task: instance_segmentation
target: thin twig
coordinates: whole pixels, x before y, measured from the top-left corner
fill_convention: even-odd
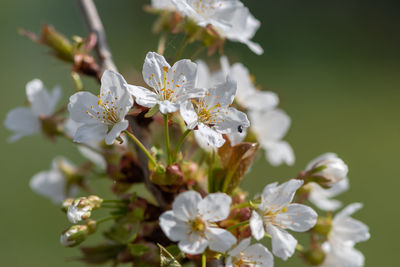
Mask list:
[[[107,69],[117,71],[117,69],[113,61],[111,52],[107,44],[105,32],[100,18],[93,0],[77,0],[80,8],[89,30],[96,35],[97,38],[96,49],[101,65],[102,72]]]

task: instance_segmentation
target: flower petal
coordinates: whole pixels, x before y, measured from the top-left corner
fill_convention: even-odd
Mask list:
[[[214,127],[218,132],[223,133],[241,133],[242,131],[250,126],[250,123],[245,113],[238,110],[234,108],[229,107],[229,108],[224,109],[220,112],[219,117],[219,121]]]
[[[78,92],[71,96],[69,100],[70,101],[68,105],[68,110],[70,114],[70,118],[76,122],[86,123],[91,124],[95,124],[101,122],[95,115],[92,115],[92,113],[95,114],[99,111],[99,114],[103,114],[103,110],[98,105],[98,97],[89,92]]]
[[[54,105],[52,98],[40,79],[35,79],[27,83],[26,88],[26,93],[27,95],[29,103],[30,101],[32,111],[38,116],[41,115],[47,116],[51,115],[53,111]]]
[[[256,240],[260,240],[263,238],[264,238],[265,233],[264,228],[262,217],[260,215],[257,211],[252,211],[252,213],[249,224],[251,229],[252,235]]]
[[[135,96],[137,104],[141,105],[142,106],[150,108],[156,105],[158,100],[158,98],[157,94],[150,90],[140,86],[129,85],[128,89],[130,93],[134,96]]]
[[[191,231],[190,230],[187,223],[181,220],[177,217],[176,216],[173,211],[165,211],[159,218],[159,224],[161,228],[165,234],[170,240],[175,242],[186,239],[187,237],[187,233]]]
[[[184,221],[187,221],[193,218],[197,215],[198,210],[197,208],[199,203],[202,199],[201,195],[198,192],[194,191],[187,191],[178,195],[175,199],[172,206],[175,216],[180,219]]]
[[[211,227],[207,229],[206,234],[207,240],[208,238],[209,246],[210,250],[211,250],[223,253],[230,249],[236,242],[236,238],[233,234],[226,230],[224,229]]]
[[[225,142],[225,140],[220,133],[201,123],[199,124],[198,125],[198,130],[195,130],[195,134],[197,142],[200,138],[199,146],[202,143],[207,145],[213,148],[217,148],[222,146]]]
[[[209,89],[208,92],[207,96],[205,98],[205,103],[210,107],[218,106],[225,107],[226,107],[233,103],[237,88],[237,85],[235,81],[234,81],[228,76],[225,82],[220,84],[219,84],[214,88]]]
[[[180,105],[176,103],[171,102],[167,100],[163,100],[165,101],[160,101],[158,102],[159,106],[160,112],[164,114],[176,112],[179,108]]]
[[[14,132],[16,133],[7,140],[10,142],[14,142],[20,139],[21,137],[38,133],[41,131],[41,124],[39,118],[33,113],[31,109],[23,107],[20,107],[13,109],[7,113],[6,118],[4,122],[5,127]]]
[[[250,120],[252,124],[252,129],[258,137],[259,141],[262,145],[278,141],[282,139],[287,132],[289,128],[291,123],[291,119],[284,111],[277,109],[267,111],[253,111],[248,113]]]
[[[276,220],[279,221],[282,228],[287,228],[294,231],[299,232],[304,232],[312,228],[316,223],[318,215],[313,209],[307,206],[300,204],[290,204],[286,207],[287,211],[281,213],[276,216]]]
[[[292,200],[295,194],[296,190],[300,188],[304,182],[303,180],[293,179],[290,180],[276,187],[272,187],[266,186],[262,194],[262,202],[268,203],[268,206],[276,206],[281,207],[290,203]]]
[[[249,247],[243,251],[244,258],[250,262],[253,262],[254,266],[261,267],[272,267],[274,262],[273,257],[271,253],[267,248],[262,245],[258,243],[259,244],[254,244]]]
[[[190,89],[195,87],[197,72],[197,64],[187,59],[183,59],[178,61],[172,66],[171,70],[169,70],[167,79],[169,80],[170,84],[172,90],[174,90],[176,95],[182,95],[186,94],[186,89]]]
[[[168,70],[172,67],[168,64],[164,57],[154,52],[150,52],[148,53],[147,53],[143,67],[143,71],[142,72],[144,81],[152,88],[154,88],[158,94],[163,87],[164,69],[162,68],[166,67]]]
[[[187,101],[180,105],[180,113],[187,126],[187,128],[192,130],[194,128],[197,126],[197,122],[198,118],[196,111],[194,109],[193,105],[191,101]]]
[[[120,136],[121,132],[127,129],[129,125],[129,123],[126,119],[115,124],[111,130],[111,131],[108,132],[105,138],[105,141],[107,145],[112,145],[116,138]]]
[[[92,140],[99,141],[105,138],[107,134],[108,129],[106,125],[104,124],[85,124],[81,126],[80,126],[77,130],[74,137],[74,142],[80,143],[84,143],[89,141]]]
[[[278,166],[284,163],[285,163],[290,166],[294,165],[295,159],[295,158],[293,150],[289,143],[288,143],[284,141],[277,141],[279,142],[274,142],[266,143],[262,144],[265,149],[266,157],[270,163],[274,166]]]
[[[266,229],[268,234],[271,235],[272,243],[272,250],[274,255],[284,260],[286,260],[294,254],[297,243],[297,241],[294,237],[284,230],[274,226],[270,225],[268,225]]]
[[[230,210],[230,206],[232,202],[231,197],[224,193],[213,193],[208,195],[203,199],[202,199],[198,205],[199,214],[201,214],[203,219],[212,222],[217,222],[225,219],[229,216]]]
[[[205,250],[209,243],[207,239],[195,233],[191,233],[190,235],[186,236],[186,238],[180,241],[178,244],[179,249],[183,252],[188,254],[195,255],[202,254]]]
[[[233,256],[233,257],[238,255],[247,248],[249,247],[251,240],[251,238],[244,238],[240,243],[236,245],[236,247],[229,251],[228,254],[228,255]]]

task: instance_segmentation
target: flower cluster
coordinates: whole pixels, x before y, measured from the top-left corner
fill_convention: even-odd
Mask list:
[[[252,198],[240,186],[252,164],[260,146],[265,152],[265,157],[271,165],[294,165],[294,154],[291,146],[283,139],[291,124],[291,118],[278,107],[279,99],[276,93],[259,89],[247,68],[238,62],[231,65],[226,55],[220,57],[220,68],[216,70],[204,60],[180,59],[187,44],[197,40],[210,51],[216,50],[227,39],[244,43],[256,54],[262,54],[262,48],[251,40],[260,25],[240,0],[153,0],[150,10],[160,15],[158,23],[164,30],[160,39],[158,52],[147,52],[142,69],[143,81],[129,82],[114,69],[101,69],[89,54],[74,54],[73,76],[77,91],[69,97],[69,101],[56,109],[62,91],[58,87],[49,93],[40,80],[33,80],[25,86],[29,106],[13,109],[7,114],[4,125],[15,133],[9,141],[16,141],[22,137],[42,132],[53,141],[63,138],[75,144],[86,160],[77,166],[60,155],[54,159],[51,170],[38,173],[30,180],[31,189],[59,204],[72,225],[61,233],[60,242],[65,247],[76,247],[92,236],[105,221],[112,222],[104,231],[104,244],[82,247],[82,261],[95,264],[111,263],[115,265],[122,263],[144,266],[177,266],[190,261],[198,265],[251,266],[274,267],[274,257],[287,260],[297,254],[310,266],[364,266],[364,256],[355,247],[356,243],[367,240],[370,236],[368,226],[349,216],[362,207],[360,203],[352,204],[332,215],[343,203],[333,198],[349,189],[348,166],[334,153],[323,154],[311,162],[293,178],[268,184]],[[166,35],[185,32],[187,36],[174,58],[164,57]],[[97,177],[108,178],[113,199],[104,199],[91,194],[96,190],[91,181]],[[63,51],[59,50],[69,44],[68,40],[53,29],[45,34],[56,35],[49,39],[61,43],[48,43],[60,58]],[[86,89],[79,75],[95,76],[100,83],[100,91],[94,95]],[[76,66],[77,62],[90,64],[90,70]],[[87,46],[92,43],[90,38],[79,44]],[[297,238],[300,234],[311,238]],[[99,214],[109,214],[98,219]]]

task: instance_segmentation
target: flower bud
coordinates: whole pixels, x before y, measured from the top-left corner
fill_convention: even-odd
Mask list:
[[[313,229],[316,232],[322,235],[323,235],[327,236],[331,230],[332,226],[332,219],[330,218],[323,218],[319,217],[317,220],[317,222]]]
[[[89,204],[92,208],[94,210],[100,208],[103,201],[104,200],[99,197],[94,195],[92,195],[88,197]]]
[[[308,251],[304,253],[304,258],[310,265],[315,266],[321,265],[324,262],[326,254],[325,253],[321,247],[320,247]]]
[[[78,223],[78,222],[89,218],[91,214],[92,207],[90,203],[87,198],[82,197],[75,200],[72,205],[68,208],[67,214],[68,220],[72,223]]]
[[[88,233],[91,234],[95,233],[97,229],[97,222],[94,220],[90,220],[86,222],[86,225],[88,229]]]
[[[60,237],[60,243],[65,247],[73,247],[78,245],[84,241],[87,237],[89,235],[89,231],[88,226],[84,225],[75,225],[73,226],[72,226],[68,229],[64,231]]]
[[[65,199],[62,203],[62,211],[67,212],[70,206],[73,204],[74,200],[73,198],[69,198]]]
[[[347,177],[348,171],[348,167],[336,154],[332,153],[327,153],[318,157],[309,163],[306,169],[313,177],[322,177],[324,180],[323,184],[330,186],[342,180]]]

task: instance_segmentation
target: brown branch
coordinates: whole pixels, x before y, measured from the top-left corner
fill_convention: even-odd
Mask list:
[[[107,45],[105,32],[100,18],[93,0],[78,0],[78,3],[81,9],[83,16],[90,31],[97,35],[96,51],[98,55],[102,71],[102,72],[107,69],[118,71],[113,61],[111,52]],[[168,205],[163,196],[161,191],[150,181],[150,175],[148,167],[148,161],[146,156],[137,146],[136,149],[140,164],[144,174],[146,187],[154,196],[161,208],[165,209]],[[138,123],[138,118],[130,116],[128,116],[131,130],[140,141],[148,148],[151,146],[150,137],[151,135],[147,127],[144,127]]]
[[[117,69],[113,61],[111,52],[107,44],[106,37],[103,25],[98,13],[95,5],[93,0],[78,0],[78,3],[89,30],[96,35],[97,39],[96,47],[96,51],[98,55],[101,65],[101,69],[103,73],[106,69],[117,71]]]

